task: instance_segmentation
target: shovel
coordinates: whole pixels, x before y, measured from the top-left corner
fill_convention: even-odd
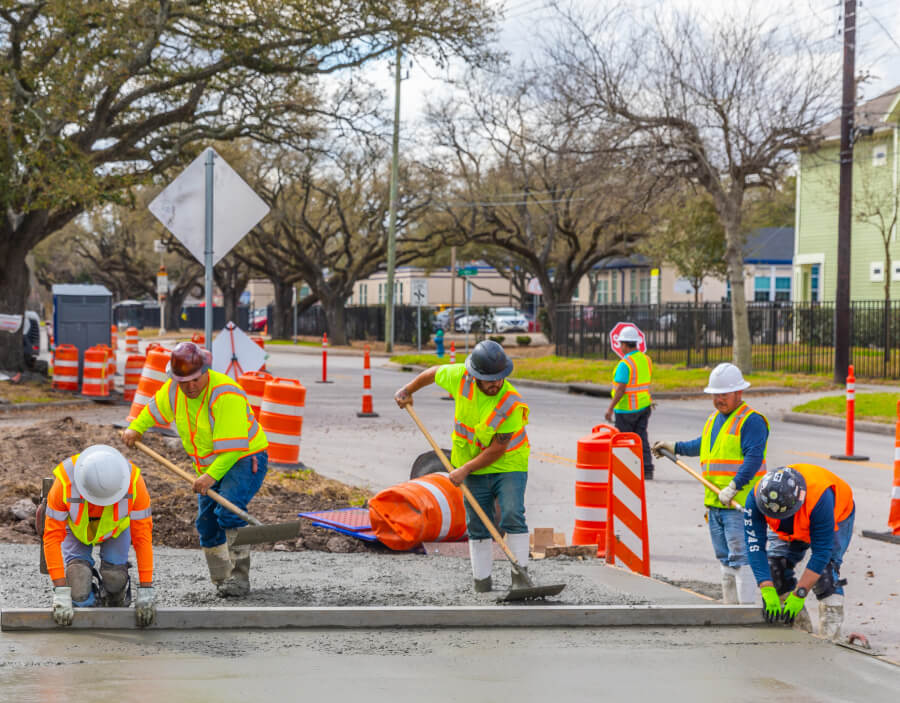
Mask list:
[[[709,489],[718,494],[721,490],[721,488],[712,483],[695,471],[685,463],[677,459],[675,455],[666,449],[660,449],[659,454],[670,460],[684,470]],[[737,501],[732,499],[731,506],[742,511],[744,507]]]
[[[544,586],[536,585],[525,570],[521,567],[492,522],[474,498],[464,483],[460,487],[466,500],[471,506],[493,538],[502,549],[510,562],[513,570],[528,586],[524,588],[515,588],[511,587],[509,592],[497,600],[499,601],[516,601],[542,598],[558,594],[565,588],[566,584],[559,584]],[[421,422],[411,405],[405,405],[406,409],[430,444],[448,472],[452,472],[454,468],[442,450]]]
[[[299,534],[301,522],[293,522],[265,525],[257,519],[231,502],[212,489],[208,489],[206,495],[222,506],[250,524],[250,526],[239,528],[232,546],[274,542],[296,538]],[[195,480],[193,476],[141,442],[137,440],[133,445],[142,452],[154,459],[163,466],[193,484]]]

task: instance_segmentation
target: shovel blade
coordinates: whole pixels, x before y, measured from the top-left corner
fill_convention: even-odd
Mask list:
[[[233,543],[234,547],[249,544],[268,543],[294,539],[299,535],[301,522],[288,522],[266,525],[254,525],[238,528],[238,532]]]
[[[497,602],[510,602],[528,600],[540,599],[557,595],[566,587],[566,584],[555,584],[553,585],[524,587],[520,588],[511,588],[509,592],[497,599]]]

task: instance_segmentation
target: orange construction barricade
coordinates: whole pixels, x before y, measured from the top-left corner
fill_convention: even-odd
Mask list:
[[[110,346],[115,353],[118,349],[117,325],[113,324],[110,329],[110,337],[111,341]]]
[[[139,354],[139,336],[137,328],[133,327],[128,327],[126,330],[126,345],[125,352],[131,354]]]
[[[466,522],[462,490],[453,485],[446,473],[432,473],[417,479],[397,485],[382,491],[369,500],[370,521],[376,536],[381,542],[393,550],[402,551],[411,549],[424,542],[447,541],[457,541],[466,534]]]
[[[53,378],[52,387],[60,390],[79,391],[79,351],[76,346],[69,344],[61,344],[56,347],[53,354]]]
[[[246,372],[239,376],[238,380],[238,384],[243,388],[247,395],[249,404],[254,413],[255,417],[259,420],[264,391],[266,383],[274,378],[272,374],[264,371],[255,371],[251,372]]]
[[[618,430],[609,425],[598,425],[592,429],[591,434],[578,440],[575,482],[575,525],[572,538],[572,545],[598,545],[598,557],[605,554],[607,522],[608,490],[611,440]]]
[[[127,420],[129,423],[137,417],[145,406],[168,378],[166,368],[172,353],[164,348],[158,347],[148,353],[133,400]]]
[[[99,346],[94,346],[87,349],[84,354],[83,375],[81,391],[82,395],[94,397],[109,397],[109,387],[107,373],[107,350]]]
[[[132,402],[138,387],[142,372],[146,359],[144,355],[129,355],[126,360],[124,379],[124,387],[123,398],[127,401]]]
[[[268,452],[270,461],[277,464],[299,464],[299,454],[306,389],[298,380],[277,377],[265,383],[259,420],[269,442]]]
[[[642,443],[640,437],[633,433],[618,433],[612,438],[610,465],[611,486],[607,521],[606,562],[613,565],[617,558],[634,572],[650,577],[650,563]]]

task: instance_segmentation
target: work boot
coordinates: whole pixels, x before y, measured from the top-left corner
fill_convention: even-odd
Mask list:
[[[821,600],[818,605],[820,623],[819,632],[820,635],[835,641],[839,639],[844,615],[843,595],[835,593]]]
[[[99,574],[101,583],[101,604],[110,607],[127,607],[131,605],[130,578],[127,564],[116,565],[102,560]]]
[[[93,585],[92,570],[89,562],[79,559],[74,559],[65,565],[65,574],[68,585],[71,589],[72,602],[75,607],[93,607],[96,602]]]
[[[233,568],[233,564],[230,555],[227,543],[223,543],[214,547],[203,547],[209,571],[211,581],[217,588],[231,575]]]
[[[492,578],[493,577],[489,576],[483,579],[473,579],[474,587],[474,591],[477,593],[484,593],[489,592],[493,590],[492,585]]]
[[[248,544],[236,547],[232,545],[238,533],[237,529],[226,530],[226,541],[233,566],[232,572],[218,588],[218,595],[222,597],[242,597],[247,595],[250,590],[249,574],[250,566],[250,548]]]
[[[528,571],[526,567],[520,567],[521,570],[511,569],[511,590],[519,589],[530,588],[531,584],[528,579]]]
[[[733,568],[722,564],[721,569],[722,599],[722,604],[739,604],[737,585],[736,581],[738,569]]]
[[[759,595],[759,589],[751,567],[747,564],[737,567],[735,578],[738,603],[745,605],[749,604],[753,605],[758,603]]]

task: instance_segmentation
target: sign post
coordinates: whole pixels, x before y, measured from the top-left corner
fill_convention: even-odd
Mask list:
[[[417,307],[417,331],[416,335],[417,343],[417,350],[421,353],[421,308],[422,304],[427,302],[428,296],[428,281],[424,278],[418,278],[411,281],[411,295],[412,301]]]
[[[168,290],[168,282],[167,273],[164,265],[160,265],[160,268],[157,274],[157,291],[160,310],[160,328],[159,333],[160,335],[165,334],[166,330],[165,327],[164,306]]]
[[[471,295],[471,286],[468,277],[477,275],[477,267],[473,266],[461,267],[457,269],[457,274],[464,279],[464,313],[466,321],[465,351],[468,355],[469,347],[469,331],[472,325],[469,316],[469,302]]]

